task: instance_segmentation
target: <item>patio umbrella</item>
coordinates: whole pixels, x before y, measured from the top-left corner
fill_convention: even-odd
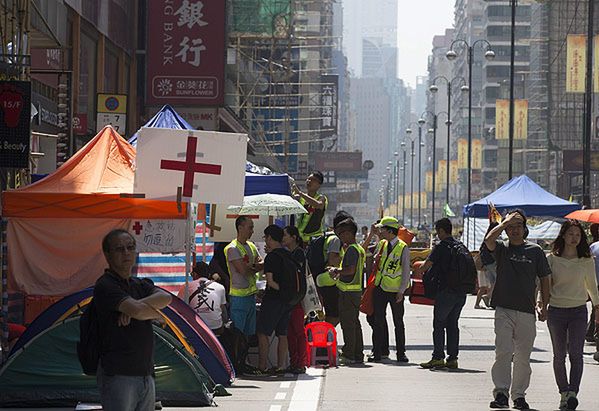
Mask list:
[[[577,210],[572,212],[565,216],[565,218],[594,223],[599,223],[599,209],[586,209],[582,210]]]
[[[265,215],[273,217],[278,217],[287,215],[307,213],[307,210],[295,199],[287,195],[273,194],[268,193],[248,196],[245,195],[242,206],[229,206],[227,209],[239,215]]]

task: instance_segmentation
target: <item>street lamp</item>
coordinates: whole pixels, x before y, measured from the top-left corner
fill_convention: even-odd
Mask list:
[[[405,201],[406,177],[406,169],[407,165],[406,152],[406,144],[403,140],[400,144],[401,148],[403,152],[403,164],[402,168],[403,172],[402,191],[402,224],[405,225],[405,210],[406,206]]]
[[[472,95],[472,70],[474,53],[474,49],[477,44],[486,44],[486,50],[484,55],[487,60],[493,60],[495,57],[495,52],[491,49],[491,45],[487,40],[483,39],[476,40],[470,45],[466,40],[460,39],[456,39],[451,44],[446,54],[446,58],[450,61],[457,59],[457,54],[453,48],[456,43],[463,43],[466,47],[468,51],[467,55],[468,71],[468,141],[467,171],[468,175],[467,181],[468,189],[467,204],[471,204],[471,178],[472,172],[471,168],[472,164]]]
[[[418,228],[422,224],[421,215],[422,204],[421,203],[421,191],[422,169],[422,147],[425,145],[422,141],[422,127],[426,122],[422,117],[417,120],[418,126],[418,137],[419,145],[418,164],[419,168],[418,173]]]
[[[461,77],[456,77],[451,80],[449,80],[444,76],[441,75],[434,78],[430,87],[429,86],[429,91],[434,94],[434,93],[438,92],[438,87],[435,83],[439,80],[444,80],[447,85],[447,115],[448,119],[445,123],[447,127],[447,149],[446,180],[446,203],[449,207],[449,185],[450,163],[450,133],[452,121],[451,120],[451,105],[452,83],[457,80],[464,82],[466,81]],[[463,92],[469,91],[469,87],[463,86],[459,89]]]
[[[399,173],[400,169],[399,162],[399,152],[395,150],[394,155],[396,161],[395,170],[394,196],[396,201],[396,212],[395,214],[398,218],[399,214],[399,182]]]
[[[411,158],[411,162],[410,187],[411,191],[410,204],[410,215],[411,219],[410,223],[413,228],[414,226],[413,210],[414,204],[414,173],[415,147],[415,138],[411,136],[412,130],[410,126],[415,123],[410,123],[406,129],[406,134],[411,143],[411,153],[410,151]]]

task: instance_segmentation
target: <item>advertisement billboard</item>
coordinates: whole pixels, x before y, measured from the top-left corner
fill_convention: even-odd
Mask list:
[[[224,97],[225,33],[225,1],[154,0],[148,3],[147,79],[146,104],[217,105],[222,105]]]
[[[29,168],[30,140],[31,106],[31,83],[26,81],[0,81],[0,167],[11,168]]]

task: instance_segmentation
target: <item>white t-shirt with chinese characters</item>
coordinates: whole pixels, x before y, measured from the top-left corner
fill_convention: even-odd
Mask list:
[[[217,330],[223,326],[222,310],[222,306],[226,304],[226,295],[224,286],[214,281],[203,278],[189,282],[189,304],[197,313],[210,329]],[[184,298],[185,288],[184,284],[178,292],[178,298]]]

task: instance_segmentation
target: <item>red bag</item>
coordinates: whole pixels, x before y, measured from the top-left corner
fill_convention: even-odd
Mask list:
[[[379,253],[375,262],[371,273],[367,281],[367,285],[362,295],[359,310],[369,316],[374,314],[374,300],[375,278],[378,268],[380,260],[380,253]]]

